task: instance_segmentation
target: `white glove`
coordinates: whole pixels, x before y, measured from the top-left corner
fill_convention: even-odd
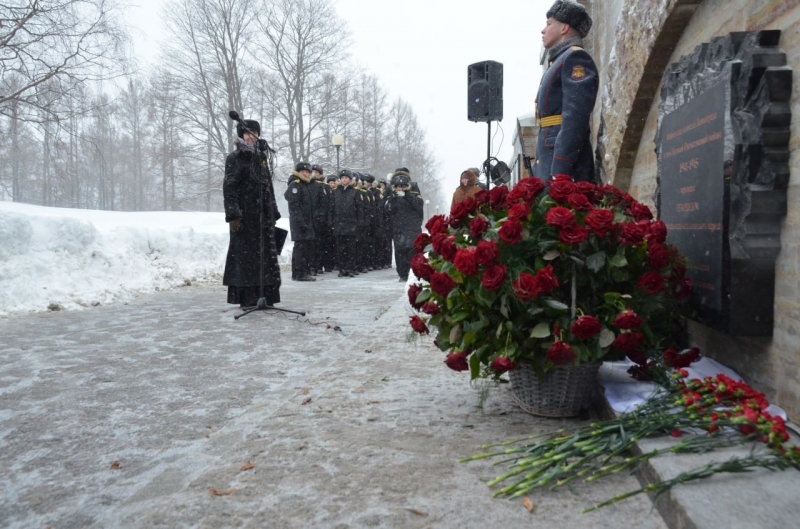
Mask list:
[[[405,195],[405,192],[403,191],[398,191],[397,190],[396,195],[401,197]]]

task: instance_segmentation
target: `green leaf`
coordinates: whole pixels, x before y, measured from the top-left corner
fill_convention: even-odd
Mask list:
[[[477,353],[473,353],[469,358],[469,363],[471,379],[477,379],[480,375],[480,359]]]
[[[417,296],[416,303],[423,303],[430,299],[432,295],[433,294],[431,290],[425,289]]]
[[[507,296],[503,296],[501,299],[500,313],[506,318],[508,319],[509,317],[507,302]]]
[[[613,343],[616,338],[615,333],[609,329],[604,326],[600,333],[599,338],[599,345],[602,349],[608,347]]]
[[[555,250],[551,250],[545,253],[542,257],[545,261],[551,261],[559,257],[561,254],[560,250],[556,249]]]
[[[478,349],[473,353],[473,356],[478,358],[478,363],[482,362],[487,363],[492,354],[491,348],[487,344]]]
[[[479,340],[480,336],[478,333],[470,332],[472,333],[465,333],[464,337],[463,342],[465,348],[469,348],[473,345]]]
[[[606,259],[606,254],[603,250],[587,257],[586,262],[587,267],[593,272],[597,272],[601,270],[605,265]]]
[[[545,322],[541,322],[535,326],[531,332],[530,337],[533,338],[545,338],[551,335],[550,328],[549,323]]]
[[[459,312],[461,313],[457,313],[451,318],[452,323],[456,323],[461,322],[468,318],[471,314],[468,312]]]
[[[557,310],[564,311],[568,310],[569,306],[559,301],[549,298],[544,298],[544,303],[550,307]]]
[[[496,336],[498,339],[501,335],[504,329],[504,325],[501,323],[500,323],[496,332]]]
[[[625,267],[628,263],[624,253],[618,253],[609,259],[609,263],[610,263],[612,267],[619,268]]]
[[[456,324],[451,330],[449,336],[449,342],[452,344],[457,344],[461,339],[462,335],[461,326]]]

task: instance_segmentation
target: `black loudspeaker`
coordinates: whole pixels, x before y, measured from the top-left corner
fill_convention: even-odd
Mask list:
[[[501,121],[503,117],[503,63],[492,61],[485,61],[468,65],[468,120],[475,122]]]

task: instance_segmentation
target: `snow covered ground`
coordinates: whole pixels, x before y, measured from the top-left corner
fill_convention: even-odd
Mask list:
[[[62,308],[73,309],[128,299],[134,294],[169,289],[194,281],[221,281],[228,244],[228,228],[222,212],[122,212],[53,208],[0,201],[0,316],[14,313]],[[288,239],[279,261],[286,263],[290,261],[292,243]],[[280,219],[277,225],[288,230],[288,219]]]

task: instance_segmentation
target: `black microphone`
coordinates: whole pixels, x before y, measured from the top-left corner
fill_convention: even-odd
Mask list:
[[[231,110],[229,113],[229,117],[233,120],[238,122],[241,121],[239,114],[234,110]]]

